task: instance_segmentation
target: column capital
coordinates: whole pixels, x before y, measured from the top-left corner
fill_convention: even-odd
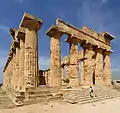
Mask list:
[[[17,33],[17,29],[15,28],[10,28],[10,30],[9,31],[15,41],[15,37]]]
[[[18,30],[17,38],[20,40],[24,40],[25,39],[26,29],[22,27],[21,26]]]
[[[109,55],[114,52],[112,50],[110,51],[104,50],[103,53],[105,55]]]
[[[64,41],[70,44],[74,44],[74,43],[78,44],[79,42],[79,41],[76,37],[71,35],[72,36],[70,36]]]
[[[61,38],[63,34],[63,33],[55,26],[51,26],[46,33],[46,35],[50,36],[48,37]]]
[[[27,13],[24,13],[24,14],[19,27],[22,27],[27,28],[31,30],[39,30],[41,27],[43,23],[41,19],[35,17]]]

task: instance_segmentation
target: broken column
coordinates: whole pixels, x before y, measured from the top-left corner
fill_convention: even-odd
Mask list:
[[[24,76],[25,82],[25,88],[36,87],[37,87],[39,83],[38,82],[39,73],[38,60],[38,33],[37,33],[39,29],[40,29],[42,25],[42,21],[41,20],[37,18],[32,16],[32,15],[26,13],[25,12],[21,22],[20,27],[22,27],[26,29],[25,42],[25,57],[24,72],[25,78]]]
[[[60,39],[62,35],[62,33],[57,30],[57,27],[56,29],[53,25],[47,32],[46,34],[49,36],[50,36],[50,86],[53,87],[60,87],[61,85],[61,62],[60,47]]]
[[[70,58],[70,62],[69,66],[67,70],[67,72],[69,75],[69,85],[72,86],[79,86],[78,70],[78,40],[71,36],[71,37],[68,38],[67,41],[69,43],[70,49],[69,47]]]
[[[110,62],[110,54],[113,52],[107,51],[103,53],[104,55],[104,62],[103,60],[104,64],[103,69],[104,70],[104,74],[103,78],[105,86],[106,85],[111,85],[111,79],[112,81],[111,75]]]

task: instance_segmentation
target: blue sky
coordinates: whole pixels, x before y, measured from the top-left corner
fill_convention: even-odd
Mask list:
[[[68,23],[72,24],[77,27],[80,28],[84,25],[89,27],[95,30],[100,33],[104,31],[106,31],[110,33],[116,37],[116,39],[112,41],[112,49],[114,52],[111,56],[111,67],[112,71],[113,79],[120,79],[120,43],[120,21],[119,23],[120,17],[120,1],[118,0],[2,0],[0,3],[0,35],[1,39],[0,44],[0,81],[4,80],[3,79],[3,75],[2,71],[8,54],[12,38],[9,34],[9,28],[11,28],[18,27],[24,12],[30,13],[31,14],[43,20],[44,24],[39,32],[39,59],[40,69],[47,69],[49,66],[49,58],[50,54],[49,47],[49,37],[45,35],[46,30],[52,25],[55,24],[55,20],[59,17],[60,18]],[[61,39],[61,55],[63,56],[68,55],[68,44],[63,41],[68,37],[64,36]]]

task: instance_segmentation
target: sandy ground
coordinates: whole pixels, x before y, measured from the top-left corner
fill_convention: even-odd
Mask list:
[[[68,104],[61,102],[63,103],[59,102],[52,102],[45,104],[39,104],[41,103],[37,104],[29,105],[21,107],[19,107],[11,109],[0,109],[0,113],[120,113],[120,98],[116,98],[114,99],[106,100],[98,102],[91,103],[87,104],[80,105],[76,104],[72,104],[66,103]]]

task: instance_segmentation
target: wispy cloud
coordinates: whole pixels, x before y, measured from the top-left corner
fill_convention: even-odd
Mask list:
[[[50,64],[50,58],[49,57],[41,56],[39,58],[39,69],[43,70],[41,69],[45,70],[43,69],[48,69]]]
[[[88,0],[85,0],[80,8],[79,7],[78,14],[78,18],[79,22],[83,23],[81,24],[82,26],[85,25],[95,30],[100,33],[105,31],[106,33],[106,31],[111,33],[112,34],[116,36],[120,36],[119,30],[120,28],[120,24],[118,22],[120,18],[119,16],[116,15],[115,11],[113,10],[115,9],[110,10],[112,9],[107,9],[101,4],[105,4],[109,2],[109,0],[104,0],[98,1],[100,0],[95,0],[94,3]],[[117,73],[120,73],[120,67],[119,63],[120,59],[120,55],[118,51],[120,47],[118,41],[119,43],[120,39],[118,38],[116,38],[112,43],[112,48],[114,52],[112,56],[111,57],[111,69],[114,77],[114,73],[115,74],[115,76],[120,75]],[[116,16],[117,16],[117,18],[115,18]],[[117,48],[116,46],[117,44]]]
[[[14,0],[19,3],[22,3],[26,0]]]
[[[0,27],[0,32],[2,32],[9,33],[9,29],[10,29],[8,26],[4,25],[1,24]]]
[[[106,4],[108,1],[109,0],[101,0],[102,4]]]

